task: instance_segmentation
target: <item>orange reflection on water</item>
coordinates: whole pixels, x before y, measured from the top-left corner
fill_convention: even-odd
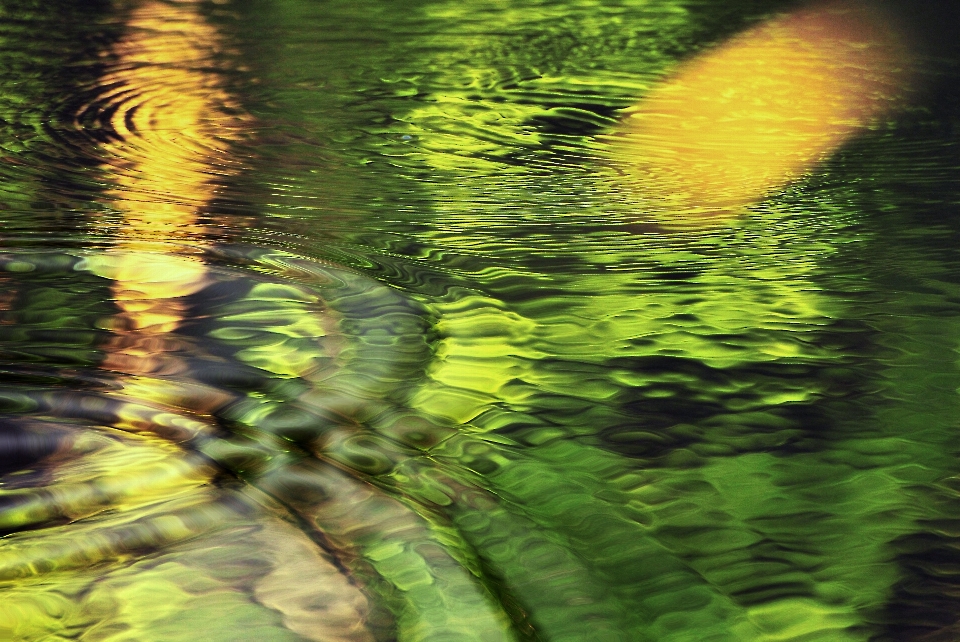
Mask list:
[[[887,113],[902,97],[909,82],[907,47],[890,22],[874,5],[856,2],[834,2],[813,6],[764,22],[685,64],[627,114],[613,138],[615,157],[625,168],[650,210],[683,217],[730,216],[809,172],[860,129]]]
[[[230,143],[238,139],[246,121],[232,97],[223,87],[221,75],[212,70],[222,41],[216,30],[202,19],[194,2],[146,2],[133,11],[127,25],[128,33],[113,49],[118,64],[103,79],[103,84],[112,88],[106,98],[118,107],[111,123],[122,139],[104,146],[116,184],[107,196],[123,218],[116,247],[97,260],[97,272],[115,281],[114,296],[125,317],[122,327],[159,334],[173,330],[183,317],[179,298],[196,292],[206,284],[206,269],[199,259],[180,252],[174,242],[198,240],[205,229],[197,222],[199,210],[215,196],[217,180],[238,170],[227,154]]]

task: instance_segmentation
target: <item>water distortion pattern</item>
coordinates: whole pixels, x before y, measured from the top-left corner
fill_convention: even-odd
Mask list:
[[[932,33],[944,10],[924,3],[829,2],[802,6],[765,2],[427,0],[415,2],[276,0],[99,2],[3,0],[0,14],[0,640],[632,641],[636,642],[954,640],[960,623],[956,579],[958,350],[957,98],[952,46],[918,48],[912,29]]]

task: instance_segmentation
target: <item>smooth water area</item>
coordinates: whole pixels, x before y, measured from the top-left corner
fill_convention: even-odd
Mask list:
[[[0,641],[176,641],[194,640],[667,642],[955,640],[960,634],[960,113],[950,20],[892,5],[924,37],[909,62],[915,88],[804,174],[722,218],[654,209],[616,150],[621,117],[687,61],[795,4],[757,0],[212,0],[2,0],[0,15]]]

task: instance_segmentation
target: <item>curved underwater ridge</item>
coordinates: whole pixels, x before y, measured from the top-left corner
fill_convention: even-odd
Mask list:
[[[422,309],[390,289],[345,271],[286,259],[285,268],[309,278],[313,288],[217,269],[212,283],[189,298],[185,322],[174,332],[141,340],[136,334],[79,327],[38,309],[57,296],[66,297],[101,279],[87,273],[87,257],[53,253],[3,256],[3,270],[14,277],[15,301],[4,314],[4,344],[16,340],[17,350],[7,350],[4,388],[5,434],[16,436],[6,453],[20,455],[20,468],[42,459],[52,463],[33,485],[17,484],[2,493],[1,528],[17,534],[4,539],[2,576],[18,583],[53,572],[121,562],[133,555],[219,531],[264,509],[246,487],[248,483],[280,504],[330,553],[345,572],[383,600],[413,603],[402,611],[409,627],[438,627],[438,616],[455,628],[468,627],[484,595],[436,540],[429,523],[370,481],[425,456],[430,447],[451,438],[452,430],[423,421],[398,406],[409,375],[429,357],[429,326]],[[410,563],[445,577],[444,600],[427,608],[437,589],[411,592],[402,577],[411,573]],[[46,344],[70,344],[69,335],[109,349],[100,363],[79,349],[72,364],[63,364],[63,355],[44,354]],[[226,471],[236,482],[215,482]]]
[[[282,269],[287,281],[220,266],[210,270],[211,283],[184,301],[182,326],[159,337],[109,326],[117,319],[103,302],[66,318],[49,303],[110,286],[89,270],[97,255],[45,253],[5,254],[0,260],[11,296],[0,320],[4,384],[0,390],[5,451],[18,465],[4,471],[0,527],[8,533],[0,547],[0,573],[9,605],[44,610],[42,595],[53,587],[71,605],[61,613],[31,618],[28,625],[48,633],[89,628],[88,639],[99,639],[101,629],[145,634],[172,626],[161,609],[154,621],[140,621],[118,608],[125,600],[105,596],[156,575],[194,598],[198,614],[208,596],[196,576],[214,575],[211,589],[243,595],[278,615],[269,635],[296,634],[307,639],[516,639],[525,630],[555,631],[559,640],[597,634],[620,640],[640,616],[595,599],[606,592],[601,578],[505,493],[493,494],[477,472],[496,478],[496,468],[525,476],[562,476],[562,469],[528,462],[488,439],[413,413],[403,404],[430,358],[430,316],[424,308],[390,288],[338,268],[261,250],[222,247],[209,257],[255,268]],[[705,584],[634,525],[647,556],[635,579],[702,594]],[[236,605],[219,616],[222,633],[237,632]],[[575,501],[587,491],[570,479],[558,486]],[[304,558],[323,573],[318,578],[303,575]],[[614,531],[626,524],[607,509]],[[20,639],[35,639],[24,627],[16,627]],[[718,622],[731,614],[729,606],[717,612]]]

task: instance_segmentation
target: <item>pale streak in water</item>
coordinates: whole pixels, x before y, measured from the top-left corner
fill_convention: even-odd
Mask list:
[[[613,135],[614,156],[643,193],[644,205],[663,216],[664,221],[695,222],[712,217],[727,219],[793,181],[803,178],[851,137],[892,110],[910,85],[909,54],[905,39],[875,5],[843,0],[809,6],[763,23],[684,64],[627,113],[618,131]]]
[[[229,143],[240,138],[245,121],[230,94],[221,86],[220,76],[205,69],[215,64],[213,54],[222,47],[218,33],[199,16],[193,3],[147,3],[136,8],[127,23],[128,34],[113,48],[119,63],[101,82],[117,89],[103,97],[121,105],[110,122],[122,140],[103,146],[114,170],[115,187],[107,195],[111,203],[124,217],[115,249],[101,259],[100,272],[115,281],[114,294],[126,317],[121,323],[141,333],[160,334],[176,329],[182,312],[177,309],[179,298],[199,291],[207,282],[206,269],[200,259],[178,253],[171,240],[194,241],[202,239],[203,229],[197,222],[198,211],[216,194],[215,178],[235,173],[237,166],[230,158]]]
[[[206,70],[216,64],[214,56],[223,46],[219,33],[199,15],[197,2],[162,3],[148,2],[136,8],[127,23],[128,35],[113,48],[119,60],[114,71],[102,79],[103,85],[116,85],[118,95],[110,97],[133,109],[119,109],[111,122],[123,140],[104,146],[115,172],[116,187],[107,194],[111,205],[124,215],[115,248],[89,261],[91,271],[113,280],[114,297],[122,312],[116,323],[117,338],[102,366],[137,377],[123,392],[132,398],[184,403],[163,393],[163,383],[146,377],[157,372],[158,357],[178,347],[164,337],[179,326],[183,313],[181,300],[211,283],[203,260],[180,249],[185,245],[202,246],[204,229],[197,221],[198,212],[216,195],[216,179],[238,172],[239,164],[230,157],[230,143],[239,139],[249,119],[222,85],[219,74]],[[258,582],[253,592],[259,602],[281,613],[286,627],[309,640],[371,640],[363,625],[367,600],[303,534],[267,512],[257,518],[263,555],[272,561],[275,570]],[[215,391],[206,391],[213,400],[193,404],[193,410],[202,412],[217,396]],[[180,373],[180,383],[190,386],[187,368],[172,368]],[[218,510],[209,507],[210,526],[217,530]],[[172,371],[169,357],[160,370]],[[192,475],[206,467],[198,464]]]

